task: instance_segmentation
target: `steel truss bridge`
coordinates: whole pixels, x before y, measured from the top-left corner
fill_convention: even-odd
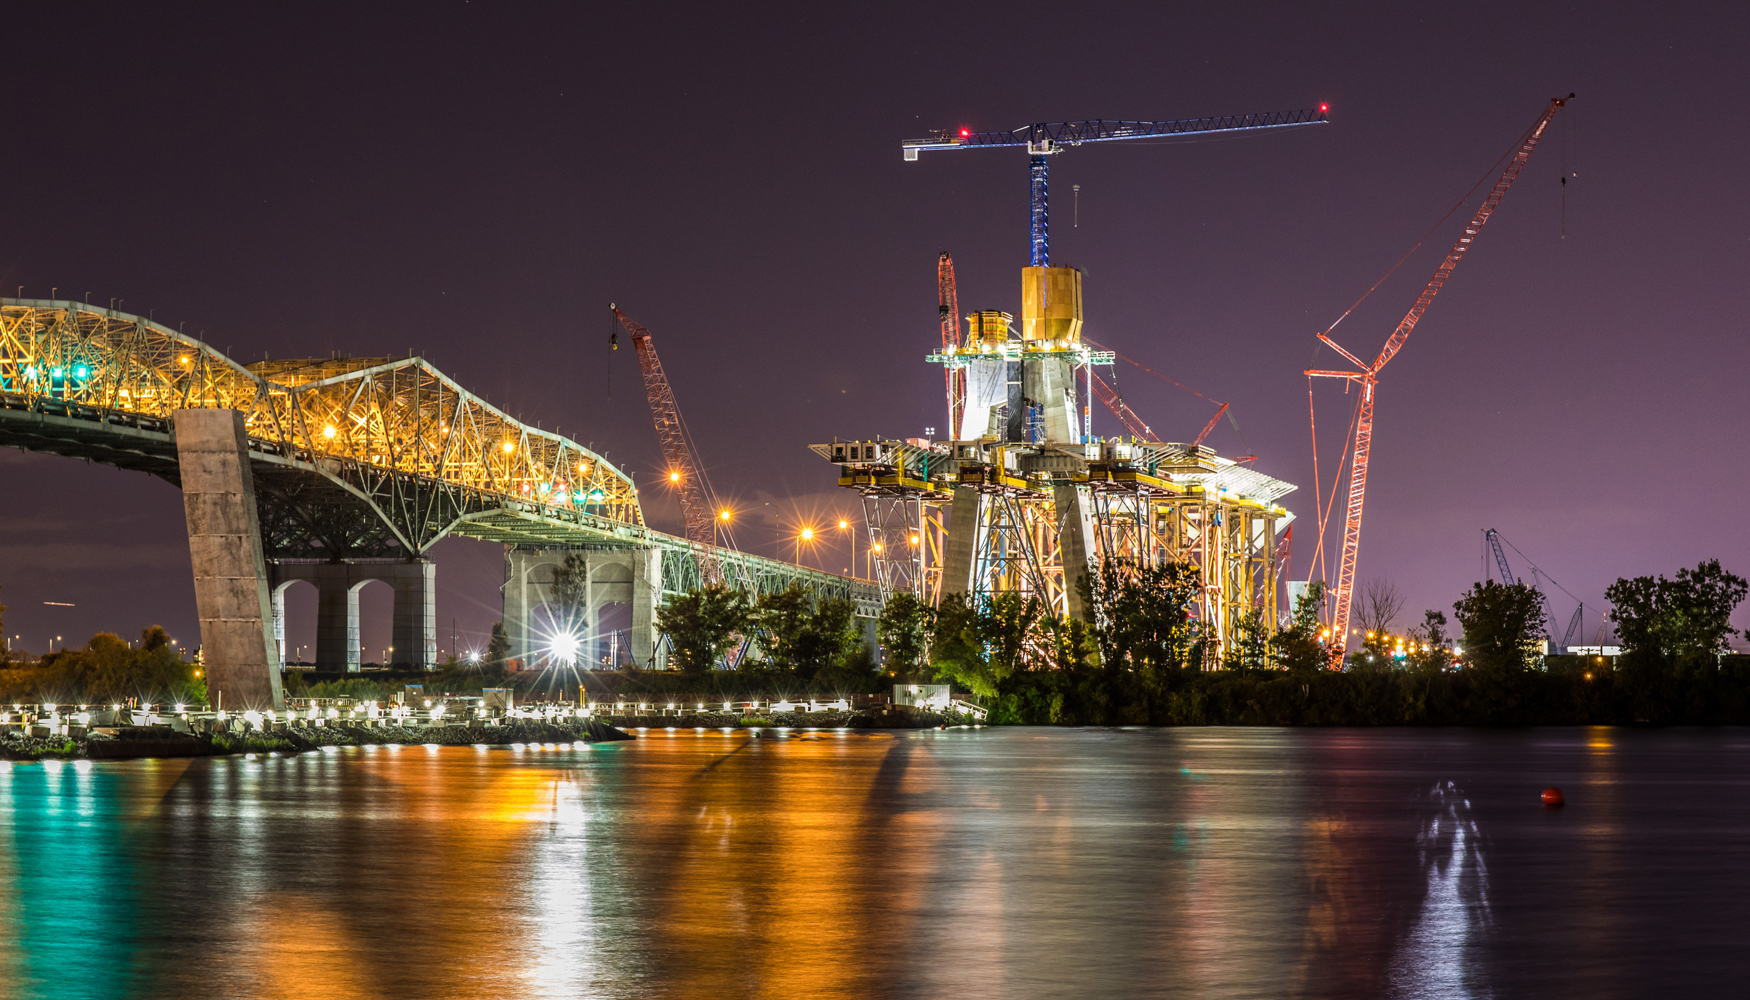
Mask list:
[[[421,357],[266,360],[243,365],[195,339],[133,314],[74,301],[0,298],[0,444],[143,471],[183,486],[173,415],[185,409],[228,409],[243,414],[264,558],[271,562],[418,560],[441,538],[453,535],[523,547],[660,550],[662,593],[683,592],[698,583],[698,550],[686,540],[647,527],[632,477],[576,441],[529,426],[472,394]],[[763,557],[719,550],[715,558],[745,568],[741,576],[763,592],[805,582],[832,596],[852,598],[866,615],[879,604],[875,586]]]

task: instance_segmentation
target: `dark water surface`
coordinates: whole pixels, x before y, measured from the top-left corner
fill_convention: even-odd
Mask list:
[[[855,997],[1720,996],[1750,991],[1750,732],[1600,730],[969,730],[871,734],[650,731],[635,743],[564,749],[362,748],[279,758],[0,765],[0,995],[12,997]],[[1537,796],[1549,784],[1566,790],[1567,808],[1545,811]]]

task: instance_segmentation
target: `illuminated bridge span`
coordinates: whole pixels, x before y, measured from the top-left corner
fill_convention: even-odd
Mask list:
[[[690,543],[646,527],[632,478],[594,452],[560,435],[530,427],[481,400],[421,358],[339,358],[235,362],[209,346],[139,316],[62,300],[0,299],[0,444],[85,459],[161,476],[184,490],[210,685],[225,688],[232,704],[279,702],[278,667],[283,657],[283,594],[300,579],[318,587],[318,669],[359,669],[358,590],[373,579],[395,588],[394,659],[429,668],[436,660],[434,568],[426,553],[440,538],[456,535],[506,544],[505,621],[517,656],[537,653],[535,618],[553,565],[571,551],[583,554],[589,569],[589,661],[597,655],[594,624],[601,605],[618,602],[632,606],[631,655],[643,663],[659,659],[652,617],[664,594],[685,591],[699,579]],[[718,559],[745,565],[757,589],[775,590],[801,580],[874,611],[874,586],[761,557],[723,551]]]

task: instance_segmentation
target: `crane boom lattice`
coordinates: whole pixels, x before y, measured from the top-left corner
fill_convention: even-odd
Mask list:
[[[1416,301],[1388,339],[1373,364],[1365,365],[1322,332],[1318,337],[1356,365],[1360,371],[1306,371],[1308,377],[1336,377],[1359,383],[1361,393],[1355,424],[1343,543],[1333,604],[1332,621],[1333,655],[1340,658],[1346,645],[1352,608],[1355,575],[1373,429],[1373,418],[1378,372],[1400,351],[1409,336],[1524,167],[1557,110],[1569,99],[1554,98],[1522,139],[1507,166]]]
[[[952,257],[945,251],[939,254],[938,269],[938,293],[943,353],[950,353],[960,346],[959,321],[956,285]],[[948,418],[947,431],[951,437],[961,425],[966,399],[966,374],[963,368],[944,367]]]
[[[714,553],[715,533],[714,514],[705,480],[692,454],[674,395],[653,344],[651,333],[616,308],[611,307],[616,318],[632,337],[640,367],[653,420],[666,465],[668,481],[678,494],[686,526],[686,535],[693,547],[702,580],[708,583],[722,583],[722,573]]]

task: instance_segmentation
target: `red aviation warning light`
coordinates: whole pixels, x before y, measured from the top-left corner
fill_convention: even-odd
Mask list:
[[[1321,103],[1319,106],[1319,110],[1322,114],[1328,112],[1329,107],[1328,103]]]

